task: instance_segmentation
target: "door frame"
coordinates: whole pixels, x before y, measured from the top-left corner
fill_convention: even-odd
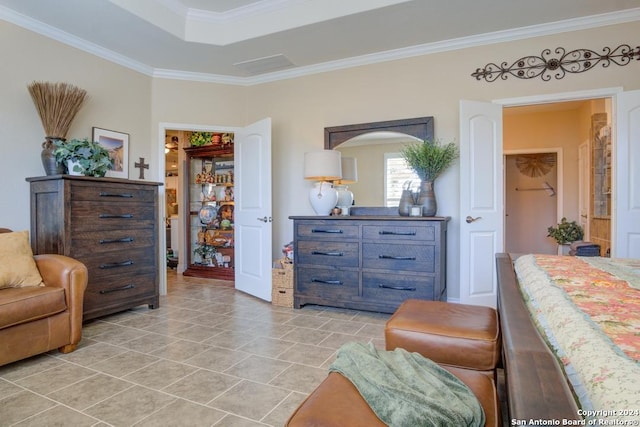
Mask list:
[[[158,158],[158,173],[155,179],[159,182],[165,183],[166,158],[165,160],[165,136],[167,130],[193,131],[204,132],[223,131],[236,133],[239,127],[208,125],[201,125],[182,123],[160,122],[158,128],[158,142],[156,154]],[[166,252],[166,237],[164,217],[166,217],[165,200],[165,190],[164,185],[160,185],[158,193],[158,218],[162,218],[158,225],[158,244],[160,247],[158,265],[161,266],[158,273],[159,289],[160,295],[167,295]],[[184,254],[185,246],[185,210],[184,203],[178,202],[179,213],[178,230],[178,253],[181,260],[177,268],[178,271],[184,271],[184,257],[179,254]],[[178,187],[184,191],[184,174],[179,172],[178,176]],[[179,149],[178,166],[180,172],[184,160],[184,153]]]
[[[492,103],[499,104],[503,107],[510,107],[531,105],[552,103],[570,101],[585,100],[599,98],[612,98],[612,112],[611,123],[615,129],[616,117],[616,96],[624,91],[623,87],[610,87],[605,88],[550,94],[546,94],[522,97],[498,99],[492,101]],[[561,205],[562,195],[559,181],[557,196],[558,196],[558,222],[562,217],[562,210]],[[612,149],[614,153],[616,149],[616,143],[615,138],[612,138]],[[613,240],[615,236],[612,234],[612,248],[614,244]],[[503,149],[503,161],[504,159],[504,154],[508,152]],[[611,207],[615,210],[615,204]],[[557,173],[560,175],[560,168]],[[505,225],[503,221],[503,229]],[[560,165],[560,158],[558,162]]]

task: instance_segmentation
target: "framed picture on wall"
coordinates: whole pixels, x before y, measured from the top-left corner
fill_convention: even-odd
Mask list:
[[[97,142],[108,150],[113,163],[113,169],[107,171],[106,176],[120,178],[128,179],[128,156],[129,134],[119,132],[95,127],[93,127],[93,141]]]

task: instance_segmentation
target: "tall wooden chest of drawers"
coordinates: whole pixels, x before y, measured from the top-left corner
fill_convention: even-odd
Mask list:
[[[89,274],[88,286],[84,298],[84,321],[144,304],[156,309],[159,304],[158,269],[158,207],[157,203],[159,183],[153,182],[65,175],[27,178],[30,184],[31,224],[31,246],[35,254],[54,253],[66,255],[77,259],[87,266]]]
[[[315,304],[392,313],[406,299],[446,300],[446,233],[448,217],[423,218],[379,216],[295,217],[290,217],[294,222],[294,307],[299,308],[305,304]]]

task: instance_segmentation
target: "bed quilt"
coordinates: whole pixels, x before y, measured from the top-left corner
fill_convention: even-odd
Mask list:
[[[583,410],[628,411],[637,420],[640,408],[640,260],[544,255],[524,255],[515,260],[515,268],[523,296],[537,326],[554,351],[561,362]]]

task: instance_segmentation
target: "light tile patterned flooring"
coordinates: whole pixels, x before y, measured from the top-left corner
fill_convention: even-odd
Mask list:
[[[169,270],[168,295],[161,298],[160,308],[151,311],[145,306],[85,323],[82,342],[75,352],[64,355],[56,351],[0,367],[0,426],[208,426],[227,427],[282,426],[294,409],[324,378],[338,348],[347,341],[372,342],[378,348],[384,348],[384,324],[390,315],[307,305],[299,310],[277,307],[233,289],[226,282],[180,276]]]

